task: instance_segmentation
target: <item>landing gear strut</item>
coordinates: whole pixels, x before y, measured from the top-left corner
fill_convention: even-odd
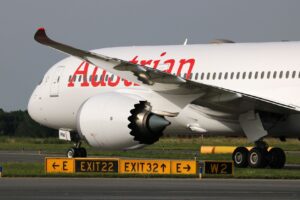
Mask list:
[[[268,151],[268,145],[264,141],[260,140],[256,142],[255,143],[255,147],[254,147],[249,151],[247,148],[243,147],[237,147],[233,153],[232,158],[236,167],[243,168],[247,167],[248,166],[252,168],[264,168],[268,166],[271,168],[275,168],[279,169],[284,167],[286,159],[284,151],[280,148],[275,147]]]
[[[69,158],[82,157],[87,157],[87,152],[85,148],[81,147],[79,146],[81,146],[81,142],[79,141],[77,142],[76,142],[75,146],[69,149],[68,149],[67,153],[67,157]]]

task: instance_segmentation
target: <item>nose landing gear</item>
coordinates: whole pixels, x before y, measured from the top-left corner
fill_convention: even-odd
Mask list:
[[[76,143],[75,146],[76,147],[73,147],[69,149],[68,149],[67,153],[67,157],[70,158],[83,157],[87,157],[87,152],[85,148],[81,147],[79,146],[81,146],[81,142],[80,141]]]
[[[249,151],[247,148],[243,147],[237,147],[233,153],[232,158],[236,167],[243,168],[247,167],[248,166],[252,168],[264,168],[268,166],[271,168],[277,168],[275,169],[283,168],[285,164],[286,159],[284,151],[280,148],[274,147],[276,148],[273,148],[268,151],[268,144],[263,141],[258,141],[256,142],[255,143],[255,147],[254,147]]]

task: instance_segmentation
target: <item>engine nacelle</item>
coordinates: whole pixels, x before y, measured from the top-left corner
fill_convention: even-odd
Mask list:
[[[112,92],[113,93],[105,93],[89,98],[81,107],[77,116],[77,128],[80,135],[84,137],[91,146],[98,147],[102,149],[115,150],[140,148],[141,147],[148,144],[152,144],[158,140],[162,135],[164,129],[169,123],[164,117],[151,113],[151,107],[149,103],[140,97],[133,95],[116,93]]]

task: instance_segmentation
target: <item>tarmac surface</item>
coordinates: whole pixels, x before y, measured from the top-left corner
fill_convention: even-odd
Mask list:
[[[28,163],[35,162],[44,162],[44,158],[48,155],[45,155],[37,151],[0,151],[0,162],[30,162]],[[55,155],[50,155],[53,156]]]
[[[141,200],[146,199],[203,199],[222,199],[226,200],[245,199],[285,199],[300,200],[300,180],[268,180],[246,179],[199,179],[149,178],[71,178],[0,178],[0,199],[10,200],[15,199],[20,199],[24,200],[31,199],[61,199],[66,200],[70,199],[74,200],[81,199],[87,200],[100,199],[137,199]],[[63,156],[59,154],[46,154],[36,151],[0,151],[0,163],[7,162],[44,162],[44,157],[48,156],[55,157]],[[300,165],[289,165],[285,168],[300,168]]]
[[[265,199],[270,199],[275,200],[279,199],[292,200],[300,200],[300,180],[264,180],[248,179],[244,180],[234,179],[211,179],[207,180],[189,179],[164,179],[126,178],[0,178],[0,199],[11,200],[20,199],[24,200],[35,199],[50,199],[77,200],[82,199],[86,200],[103,199],[109,200],[116,199],[130,199],[134,200],[155,199],[172,199],[176,200],[189,199],[221,199],[225,200],[246,199],[256,200]]]

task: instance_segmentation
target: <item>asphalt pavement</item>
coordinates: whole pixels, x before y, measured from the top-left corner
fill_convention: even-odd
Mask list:
[[[300,180],[275,180],[237,179],[163,179],[127,178],[0,178],[0,199],[10,200],[23,199],[21,200],[37,199],[41,200],[46,199],[79,200],[85,200],[104,199],[108,200],[123,199],[139,200],[150,199],[172,199],[176,200],[189,199],[219,199],[228,200],[253,199],[258,200],[262,199],[283,200],[300,200]]]

